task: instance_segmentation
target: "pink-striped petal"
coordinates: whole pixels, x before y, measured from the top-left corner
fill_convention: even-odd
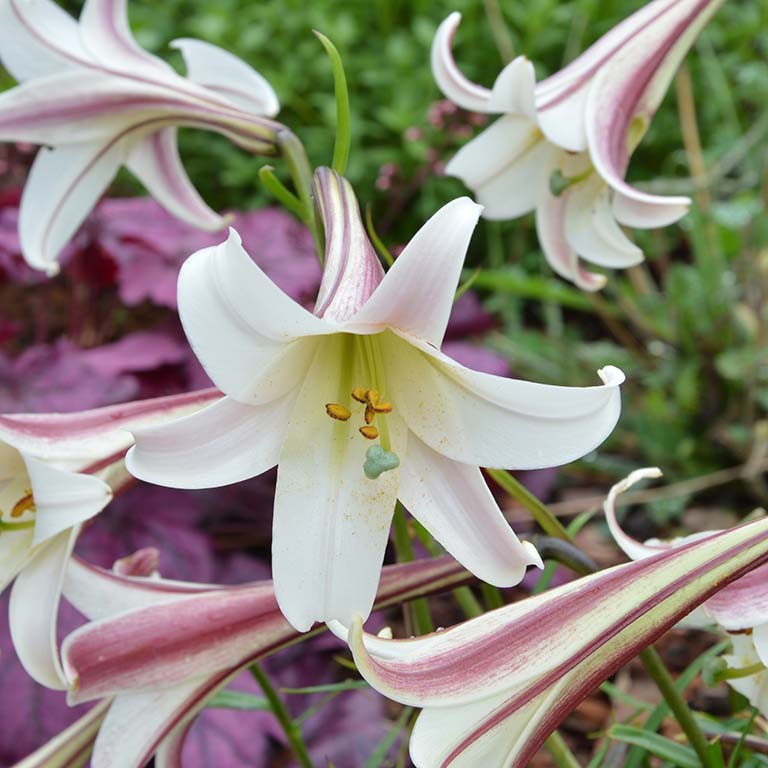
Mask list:
[[[622,565],[490,613],[447,630],[412,640],[393,641],[364,635],[359,618],[349,631],[349,641],[360,673],[379,691],[400,702],[426,707],[426,725],[415,730],[411,753],[417,768],[476,765],[480,755],[486,758],[482,765],[521,768],[572,707],[600,682],[719,588],[768,559],[768,520],[760,520],[637,562]]]
[[[536,548],[528,542],[520,542],[505,519],[487,486],[478,468],[449,460],[431,449],[414,435],[409,435],[406,460],[401,469],[399,499],[445,549],[472,573],[484,581],[502,587],[514,586],[522,580],[529,565],[544,566]]]
[[[130,30],[127,14],[127,0],[86,0],[79,19],[80,34],[83,45],[93,59],[109,68],[123,71],[130,75],[145,74],[150,76],[175,75],[173,69],[165,62],[142,49],[136,42]]]
[[[90,64],[90,57],[82,46],[76,21],[52,0],[3,0],[0,4],[0,53],[3,67],[19,82],[47,76],[75,67]]]
[[[177,129],[173,127],[166,127],[147,136],[135,144],[126,160],[126,166],[141,182],[150,194],[173,215],[193,226],[207,230],[217,230],[225,226],[227,221],[225,217],[220,216],[205,203],[190,180],[181,162],[177,144]]]
[[[185,62],[189,79],[222,96],[245,111],[269,117],[277,116],[280,106],[277,96],[267,80],[241,59],[227,51],[204,41],[188,38],[172,40],[171,46],[181,52]]]
[[[133,429],[135,445],[126,455],[126,466],[131,474],[141,480],[175,488],[211,488],[238,482],[259,475],[277,464],[290,415],[298,392],[295,388],[276,401],[254,406],[244,405],[228,397],[224,397],[203,410],[159,426]]]
[[[320,168],[316,171],[313,186],[315,198],[325,231],[325,260],[322,280],[319,290],[314,311],[316,315],[332,322],[343,323],[356,313],[365,303],[381,282],[384,272],[363,226],[357,201],[350,183],[330,168]]]
[[[406,333],[436,347],[441,345],[455,296],[455,292],[468,245],[480,215],[482,208],[465,196],[445,205],[425,223],[407,245],[364,306],[349,320],[349,327],[356,330],[392,328]]]
[[[332,332],[332,326],[301,307],[272,282],[243,249],[239,235],[231,229],[229,238],[221,245],[196,252],[183,265],[179,279],[178,299],[180,318],[195,353],[214,383],[227,394],[244,403],[262,404],[286,392],[304,376],[315,350],[312,340],[299,340],[303,336],[316,336]]]
[[[619,385],[625,380],[623,373],[610,365],[598,372],[604,385],[583,388],[546,385],[490,375],[465,368],[428,345],[409,343],[391,334],[381,337],[386,369],[399,372],[388,381],[391,397],[411,430],[432,449],[452,460],[476,466],[530,469],[561,465],[584,455],[595,448],[611,433],[620,413]]]
[[[488,89],[473,83],[466,78],[457,67],[452,54],[452,44],[455,33],[461,20],[461,13],[453,12],[440,25],[437,30],[431,48],[431,63],[433,75],[438,86],[445,96],[462,108],[477,112],[487,112],[492,111],[490,105],[492,92]]]

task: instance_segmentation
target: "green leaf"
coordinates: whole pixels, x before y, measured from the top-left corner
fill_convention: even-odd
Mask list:
[[[340,692],[368,688],[369,684],[364,680],[353,680],[349,679],[338,683],[328,684],[298,688],[281,688],[280,691],[285,694],[310,694],[317,693]]]
[[[346,78],[341,58],[336,48],[329,38],[318,31],[313,31],[325,49],[330,59],[333,72],[337,114],[336,137],[334,147],[332,166],[341,176],[345,173],[349,155],[351,138],[349,97]]]
[[[379,768],[395,740],[400,732],[405,726],[408,719],[413,711],[413,707],[405,707],[395,723],[385,736],[376,746],[371,754],[365,762],[364,768]]]
[[[609,738],[637,746],[652,754],[665,760],[680,768],[701,768],[701,762],[693,749],[685,745],[679,744],[656,733],[651,732],[632,726],[616,724],[609,729],[607,734]]]
[[[243,692],[229,689],[225,689],[216,693],[209,701],[206,706],[210,708],[218,708],[244,710],[270,711],[270,707],[269,703],[265,698],[256,696]]]

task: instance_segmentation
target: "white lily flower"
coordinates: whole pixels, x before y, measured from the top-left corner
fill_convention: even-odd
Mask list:
[[[316,621],[336,619],[348,623],[356,613],[368,616],[376,589],[395,502],[398,498],[454,557],[483,580],[503,587],[519,583],[528,565],[542,563],[532,546],[520,542],[509,527],[477,467],[538,468],[566,463],[594,449],[611,432],[619,416],[621,372],[610,366],[599,372],[605,385],[583,388],[548,386],[489,375],[465,368],[439,352],[465,253],[481,209],[466,197],[447,204],[419,231],[385,276],[365,233],[353,193],[347,181],[326,169],[319,169],[314,187],[326,233],[325,270],[313,314],[283,294],[246,254],[235,231],[223,245],[199,251],[186,261],[179,278],[179,310],[188,339],[205,369],[226,397],[203,411],[172,424],[135,431],[136,445],[127,455],[128,470],[143,480],[176,487],[213,487],[244,480],[279,465],[274,514],[273,565],[276,596],[289,622],[305,631]]]
[[[129,31],[125,0],[87,0],[78,23],[51,0],[0,0],[0,62],[22,84],[0,95],[0,141],[24,141],[44,145],[36,157],[22,196],[19,225],[22,251],[31,266],[55,274],[57,255],[124,164],[168,211],[197,228],[216,230],[227,222],[205,204],[187,176],[179,157],[176,139],[177,126],[191,126],[217,131],[248,151],[275,154],[275,132],[282,126],[265,118],[278,113],[278,99],[266,80],[237,57],[208,43],[190,39],[177,40],[172,44],[182,52],[187,66],[187,77],[181,77],[165,62],[140,48]]]
[[[0,592],[14,581],[9,608],[9,625],[17,655],[29,674],[40,683],[52,688],[66,687],[56,647],[56,619],[66,566],[83,523],[102,511],[115,493],[133,480],[125,471],[123,457],[133,438],[124,426],[176,416],[202,406],[219,395],[214,389],[190,394],[144,401],[74,414],[30,414],[0,415]]]
[[[605,285],[605,276],[587,271],[579,264],[579,257],[602,267],[625,268],[643,261],[643,253],[623,232],[620,225],[652,229],[673,223],[685,214],[691,201],[686,197],[662,197],[642,192],[623,181],[632,152],[642,138],[678,66],[701,30],[725,0],[654,0],[611,30],[562,70],[536,84],[532,63],[521,55],[505,67],[490,90],[468,81],[456,67],[450,47],[461,16],[453,12],[439,27],[432,48],[432,69],[439,88],[458,106],[478,112],[504,115],[463,148],[446,166],[446,173],[460,178],[475,193],[488,219],[511,219],[536,210],[536,227],[542,250],[554,271],[585,290],[596,291]]]

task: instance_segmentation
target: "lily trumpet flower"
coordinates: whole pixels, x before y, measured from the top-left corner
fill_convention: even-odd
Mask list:
[[[198,228],[216,230],[227,222],[205,204],[187,176],[177,151],[177,126],[191,126],[219,132],[248,151],[274,155],[276,131],[283,127],[267,118],[278,113],[278,99],[265,79],[237,57],[208,43],[190,39],[178,39],[172,44],[182,52],[187,66],[187,78],[178,75],[168,64],[140,48],[129,31],[125,0],[87,0],[78,23],[51,0],[0,0],[0,62],[22,84],[0,96],[0,141],[23,141],[44,145],[36,157],[22,196],[19,225],[22,251],[31,266],[56,274],[58,254],[123,164],[169,212]]]
[[[621,565],[505,607],[440,632],[408,640],[390,640],[365,634],[359,616],[348,630],[334,623],[329,627],[343,638],[346,634],[360,673],[375,688],[393,700],[423,708],[411,735],[410,754],[416,768],[468,768],[472,766],[522,768],[572,708],[599,683],[727,582],[768,560],[768,522],[765,518],[636,562]]]
[[[397,498],[459,562],[485,581],[504,587],[520,582],[529,564],[542,565],[535,548],[518,540],[501,513],[477,467],[538,468],[566,463],[592,450],[611,432],[619,416],[621,372],[610,366],[599,372],[604,386],[577,388],[540,385],[467,370],[440,351],[465,252],[481,208],[465,197],[447,204],[418,232],[385,276],[364,230],[349,182],[327,169],[318,170],[314,188],[326,234],[325,269],[313,314],[284,295],[245,253],[234,230],[224,244],[197,252],[186,261],[179,278],[179,311],[189,341],[208,374],[226,396],[208,408],[172,424],[135,431],[136,445],[127,455],[128,470],[141,479],[174,487],[213,487],[244,480],[278,465],[273,532],[273,571],[277,599],[289,622],[304,631],[315,622],[336,619],[348,624],[355,614],[369,615]]]
[[[109,502],[113,494],[133,480],[124,469],[124,454],[133,441],[125,427],[129,424],[151,422],[189,412],[219,396],[214,389],[187,395],[168,397],[72,414],[26,414],[0,415],[0,592],[15,578],[9,606],[11,636],[19,658],[30,675],[40,683],[53,688],[65,687],[56,647],[56,619],[65,569],[82,524],[100,512]]]
[[[105,571],[74,558],[69,565],[64,596],[92,621],[70,634],[63,643],[62,655],[71,704],[115,696],[97,737],[91,764],[94,768],[142,768],[154,753],[158,768],[178,766],[185,736],[205,702],[247,666],[300,638],[281,613],[270,581],[228,587],[132,577]],[[449,557],[384,567],[376,602],[377,608],[457,586],[470,579],[470,575]]]
[[[590,292],[604,286],[606,277],[583,269],[579,257],[602,267],[625,268],[643,261],[643,253],[624,233],[620,225],[653,229],[673,223],[685,214],[691,201],[686,197],[663,197],[646,193],[627,184],[624,178],[631,155],[647,129],[678,66],[700,32],[725,0],[654,0],[615,27],[562,70],[536,84],[532,63],[521,55],[506,66],[490,90],[475,84],[463,77],[452,57],[451,44],[461,16],[454,12],[439,27],[432,48],[432,69],[438,85],[446,96],[464,109],[485,113],[502,113],[502,117],[459,151],[446,166],[446,173],[462,179],[484,206],[486,219],[511,219],[535,210],[537,234],[545,257],[555,272]]]

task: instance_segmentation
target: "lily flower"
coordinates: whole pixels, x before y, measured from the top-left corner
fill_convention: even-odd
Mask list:
[[[175,40],[172,45],[181,51],[187,66],[187,77],[179,76],[167,63],[141,49],[131,35],[124,0],[87,0],[78,23],[51,0],[0,0],[0,62],[22,84],[0,95],[0,141],[24,141],[44,145],[35,159],[22,196],[19,225],[22,251],[31,266],[56,274],[58,254],[124,164],[168,211],[192,225],[215,231],[227,222],[205,204],[187,176],[180,159],[176,142],[177,126],[191,126],[219,132],[246,150],[263,154],[275,154],[275,134],[282,126],[266,118],[278,114],[278,99],[264,78],[235,56],[208,43],[190,39]]]
[[[152,422],[167,417],[175,417],[200,407],[219,396],[214,389],[195,393],[143,401],[73,414],[24,414],[0,415],[0,592],[14,580],[9,607],[9,627],[19,659],[34,679],[51,688],[65,687],[57,652],[55,626],[65,568],[83,523],[97,514],[108,504],[112,496],[133,480],[124,469],[124,454],[132,442],[131,434],[125,428],[127,424]]]
[[[768,519],[763,519],[627,564],[621,565],[507,606],[448,629],[409,640],[390,640],[365,634],[359,616],[348,630],[335,623],[329,628],[349,641],[357,667],[365,679],[384,695],[402,703],[423,708],[413,730],[410,745],[411,758],[417,768],[468,768],[472,766],[522,768],[573,707],[602,681],[726,583],[768,560]]]
[[[280,613],[270,580],[231,587],[142,578],[106,571],[73,557],[68,570],[64,592],[66,599],[93,621],[70,633],[62,645],[63,665],[69,687],[68,701],[73,704],[100,698],[115,697],[97,737],[91,764],[94,768],[142,768],[155,751],[158,768],[177,766],[186,733],[206,701],[248,665],[302,638]],[[378,608],[457,586],[470,579],[470,575],[449,557],[384,567],[376,602]]]
[[[203,411],[170,424],[135,431],[136,444],[127,455],[127,468],[138,478],[163,485],[188,488],[213,487],[241,481],[279,465],[274,511],[272,560],[277,599],[288,620],[301,631],[318,621],[337,619],[348,624],[355,614],[369,615],[397,498],[456,559],[481,579],[501,587],[520,583],[528,564],[542,565],[535,548],[516,539],[485,483],[477,466],[533,469],[566,463],[591,451],[611,432],[619,416],[621,372],[612,366],[599,371],[604,386],[577,388],[540,385],[467,370],[440,351],[465,252],[481,208],[465,197],[447,204],[420,230],[385,276],[365,233],[353,192],[347,181],[328,169],[318,170],[314,189],[326,233],[325,269],[313,314],[284,295],[246,254],[235,231],[223,245],[199,251],[186,261],[179,278],[179,311],[187,337],[208,374],[226,396]]]
[[[624,233],[620,225],[650,229],[671,224],[685,214],[691,201],[686,197],[664,197],[645,193],[627,184],[624,178],[631,155],[647,129],[676,70],[701,30],[725,0],[654,0],[616,26],[562,70],[536,84],[533,65],[522,55],[506,66],[490,90],[468,81],[456,67],[450,47],[461,16],[454,12],[439,26],[432,48],[432,70],[438,85],[446,96],[464,109],[485,113],[504,115],[459,151],[446,166],[446,173],[460,178],[474,192],[489,219],[512,219],[535,210],[537,234],[546,259],[556,273],[591,292],[604,286],[606,277],[583,269],[579,257],[602,267],[625,268],[643,261],[643,253]]]

